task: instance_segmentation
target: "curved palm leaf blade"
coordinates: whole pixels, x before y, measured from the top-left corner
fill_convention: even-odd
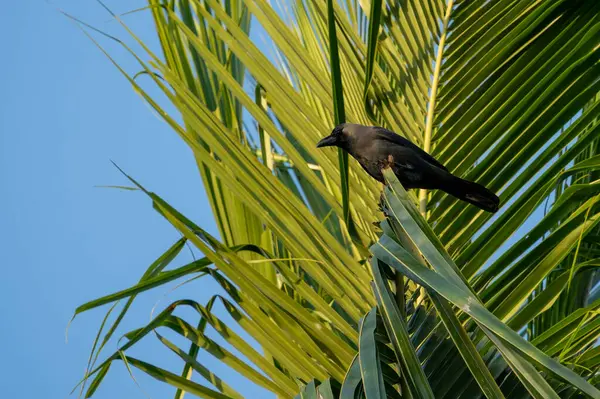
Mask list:
[[[78,307],[76,314],[107,304],[110,308],[95,341],[80,391],[88,397],[99,390],[114,360],[122,362],[173,386],[177,399],[188,393],[206,397],[238,397],[242,395],[198,356],[203,351],[262,388],[282,398],[430,397],[468,398],[600,396],[599,314],[600,203],[600,3],[592,0],[472,0],[381,1],[149,0],[146,12],[152,15],[161,47],[159,55],[112,13],[140,51],[114,36],[103,36],[120,44],[140,65],[131,74],[105,51],[112,64],[190,147],[219,229],[219,240],[127,175],[127,179],[152,200],[153,207],[184,236],[151,265],[136,284]],[[499,194],[503,205],[497,214],[489,215],[440,192],[406,193],[392,174],[385,192],[385,221],[377,203],[381,186],[366,175],[356,162],[339,157],[333,150],[316,150],[315,143],[339,121],[383,125],[410,139],[444,163],[453,173],[486,185]],[[146,324],[124,336],[128,340],[97,364],[138,294],[180,279],[213,279],[221,289],[204,305],[188,297],[174,302]],[[183,361],[180,376],[126,353],[142,339],[153,338]],[[195,247],[205,257],[167,270],[186,243]],[[81,27],[103,51],[89,24]],[[127,301],[116,318],[110,319],[119,300]],[[244,333],[253,337],[261,351],[243,340]],[[196,318],[177,313],[182,306],[191,309]]]

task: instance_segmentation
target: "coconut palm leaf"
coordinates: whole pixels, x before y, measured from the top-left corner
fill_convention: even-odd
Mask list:
[[[136,284],[80,306],[75,314],[124,299],[128,301],[104,336],[99,332],[82,385],[91,380],[87,396],[99,389],[113,361],[120,361],[175,387],[177,399],[187,392],[206,397],[240,397],[239,393],[196,357],[202,350],[278,397],[370,398],[386,397],[495,398],[600,396],[598,370],[600,247],[600,2],[589,0],[438,0],[387,2],[375,1],[149,0],[146,12],[152,16],[160,44],[160,54],[152,49],[117,14],[111,14],[128,33],[125,41],[80,24],[102,50],[102,39],[116,41],[139,63],[139,70],[126,72],[112,55],[105,53],[133,87],[186,143],[195,159],[221,236],[218,240],[157,195],[125,175],[184,237],[153,264]],[[484,184],[499,194],[502,205],[498,213],[488,214],[440,192],[407,193],[392,174],[388,173],[382,213],[378,206],[382,186],[367,176],[357,163],[330,150],[316,150],[315,143],[341,121],[385,126],[414,141],[457,175]],[[205,306],[190,298],[175,301],[149,323],[126,335],[127,341],[98,365],[97,360],[138,294],[179,278],[213,279],[221,289]],[[130,356],[127,349],[152,336],[182,360],[182,376]],[[186,242],[204,254],[204,258],[166,271]],[[198,321],[174,313],[183,306],[192,309]],[[241,331],[253,337],[260,349],[245,342]],[[191,381],[196,373],[204,382]]]

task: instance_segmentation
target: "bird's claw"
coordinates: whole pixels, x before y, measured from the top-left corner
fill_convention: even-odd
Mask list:
[[[379,163],[381,170],[383,170],[387,168],[391,168],[394,164],[394,157],[390,154],[389,154],[386,159],[385,159]]]
[[[382,191],[380,195],[380,197],[378,206],[380,211],[385,213],[385,209],[386,205],[384,191]]]

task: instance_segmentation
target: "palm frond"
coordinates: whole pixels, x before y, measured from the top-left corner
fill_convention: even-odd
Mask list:
[[[133,286],[82,305],[75,314],[124,299],[128,300],[114,321],[107,315],[108,331],[98,334],[82,384],[92,379],[86,395],[91,396],[106,377],[113,361],[120,361],[175,387],[178,399],[186,392],[213,398],[242,396],[196,357],[202,350],[277,397],[324,398],[387,397],[492,398],[600,396],[599,305],[600,226],[600,5],[597,1],[537,0],[436,0],[391,2],[299,0],[272,3],[264,0],[148,0],[148,8],[158,33],[161,55],[152,49],[113,13],[139,51],[111,35],[140,65],[134,75],[124,70],[116,59],[105,53],[133,87],[191,148],[220,233],[219,240],[127,175],[130,181],[151,200],[154,208],[183,235]],[[341,121],[382,125],[410,139],[435,156],[455,174],[485,185],[500,194],[502,208],[494,216],[439,192],[406,193],[392,173],[386,173],[384,215],[378,207],[381,186],[367,176],[357,163],[328,150],[315,150],[316,142]],[[183,277],[211,279],[222,289],[205,305],[188,298],[175,301],[149,323],[125,335],[128,340],[96,366],[97,360],[138,294]],[[130,356],[127,351],[150,334],[183,362],[181,375]],[[196,247],[206,257],[166,271],[186,242]],[[174,313],[185,307],[193,310],[195,320]],[[251,335],[263,351],[247,343],[239,331]],[[102,50],[89,24],[81,26]],[[139,69],[152,88],[141,83]],[[191,380],[196,373],[204,382]]]

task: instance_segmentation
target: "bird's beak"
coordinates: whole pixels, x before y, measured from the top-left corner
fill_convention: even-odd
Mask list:
[[[317,148],[318,148],[337,145],[336,144],[336,137],[332,135],[330,135],[320,140],[317,144]]]

